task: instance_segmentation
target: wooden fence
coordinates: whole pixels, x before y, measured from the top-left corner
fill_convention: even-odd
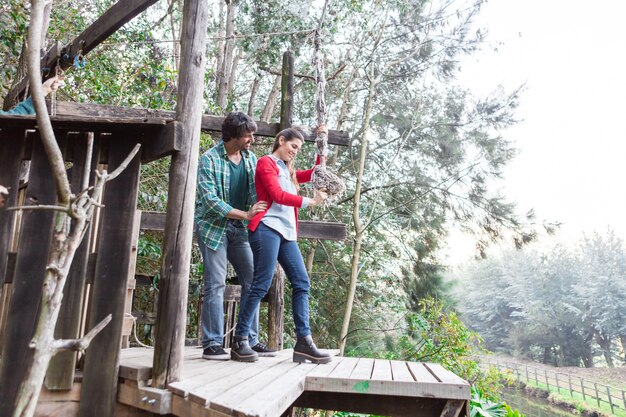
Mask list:
[[[494,366],[499,370],[508,372],[520,381],[535,384],[533,385],[545,384],[548,390],[556,390],[560,394],[563,390],[565,394],[569,393],[573,399],[575,393],[580,394],[584,401],[591,400],[596,402],[599,408],[602,403],[608,404],[614,415],[616,409],[626,410],[626,391],[597,382],[588,380],[580,377],[563,372],[559,372],[543,367],[535,367],[494,358],[486,357],[481,357],[479,360],[484,364],[488,364]]]

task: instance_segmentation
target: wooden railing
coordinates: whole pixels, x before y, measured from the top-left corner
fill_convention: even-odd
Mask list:
[[[580,394],[584,401],[591,400],[595,401],[600,408],[603,402],[610,407],[612,413],[615,414],[615,410],[619,409],[626,410],[626,391],[604,384],[564,372],[558,372],[545,367],[536,367],[525,364],[517,363],[491,357],[482,356],[479,359],[481,363],[495,366],[498,370],[507,372],[520,381],[533,384],[537,386],[544,383],[549,392],[555,390],[560,394],[562,390],[573,398],[575,393]]]

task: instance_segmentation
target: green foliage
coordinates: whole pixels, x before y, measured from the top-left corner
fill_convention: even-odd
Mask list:
[[[399,338],[398,343],[389,354],[395,359],[430,362],[438,363],[470,382],[474,386],[486,392],[497,393],[501,386],[499,382],[499,375],[491,371],[485,372],[480,370],[477,362],[473,359],[473,355],[480,351],[481,338],[465,326],[454,312],[442,302],[431,298],[427,298],[419,302],[418,311],[407,316],[407,329]]]
[[[485,396],[481,390],[477,389],[472,389],[472,395],[470,401],[470,417],[524,417],[524,415],[517,410],[513,409],[505,403],[501,402],[493,401],[490,396]]]
[[[470,266],[463,273],[463,311],[466,321],[485,338],[487,347],[512,353],[516,352],[542,362],[558,366],[593,366],[594,360],[610,365],[618,353],[617,341],[623,332],[624,314],[626,310],[626,252],[621,241],[610,231],[604,236],[597,234],[582,239],[574,248],[558,246],[541,251],[534,249],[504,253],[498,257],[487,259]]]

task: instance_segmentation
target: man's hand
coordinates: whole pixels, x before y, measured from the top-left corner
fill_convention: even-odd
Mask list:
[[[251,207],[249,211],[246,212],[246,220],[251,220],[257,213],[265,211],[267,208],[267,202],[263,201],[259,201]]]
[[[54,76],[45,81],[42,86],[44,91],[44,96],[46,96],[64,85],[64,82],[62,78],[58,76]]]

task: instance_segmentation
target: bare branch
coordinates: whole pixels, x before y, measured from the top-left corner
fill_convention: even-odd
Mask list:
[[[12,211],[31,210],[35,211],[36,210],[50,210],[64,212],[69,213],[69,211],[68,207],[63,206],[51,205],[36,205],[34,206],[18,206],[7,208],[7,211]]]
[[[120,173],[126,169],[128,165],[132,160],[138,152],[141,146],[142,145],[138,143],[120,165],[111,173],[105,176],[105,182],[111,181],[117,177]]]
[[[106,326],[112,319],[112,315],[110,314],[86,334],[83,338],[77,339],[63,339],[55,340],[52,345],[53,349],[58,351],[63,350],[71,350],[83,352],[89,345],[95,336],[103,330]]]
[[[42,142],[50,163],[57,188],[58,201],[62,205],[69,205],[71,195],[71,191],[61,152],[58,146],[50,120],[44,98],[44,93],[41,80],[41,58],[40,54],[44,7],[49,2],[32,0],[31,17],[28,32],[28,55],[29,79],[32,92],[32,97],[36,112],[36,118]]]

